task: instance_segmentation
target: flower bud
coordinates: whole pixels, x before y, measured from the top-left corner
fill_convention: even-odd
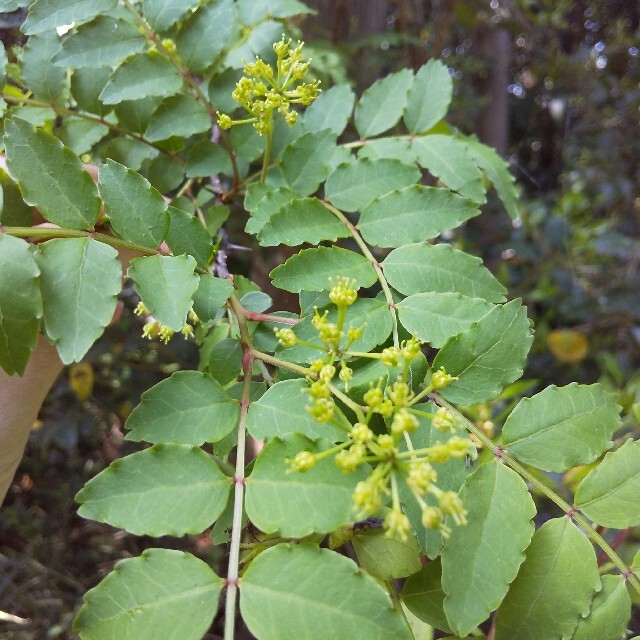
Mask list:
[[[283,329],[274,329],[275,336],[278,338],[279,342],[283,347],[287,348],[291,348],[297,344],[297,337],[293,330],[289,328]]]
[[[312,405],[307,407],[307,410],[316,421],[322,423],[328,422],[333,417],[335,406],[332,400],[324,398],[318,398]]]
[[[391,426],[391,432],[395,435],[399,435],[405,432],[412,432],[416,430],[419,425],[419,422],[416,416],[412,414],[406,409],[402,408],[395,413]]]
[[[398,508],[390,511],[384,519],[383,526],[386,530],[386,537],[391,538],[398,538],[403,541],[407,541],[408,535],[407,535],[411,530],[411,526],[408,517]]]
[[[226,130],[232,128],[232,121],[230,117],[226,114],[218,114],[217,124],[220,129]]]
[[[314,467],[316,463],[316,459],[315,455],[307,451],[301,451],[291,460],[287,459],[286,461],[290,466],[290,472],[296,471],[301,472],[307,471]]]
[[[458,380],[458,377],[454,377],[447,373],[445,367],[440,367],[438,371],[437,371],[432,374],[431,383],[433,389],[436,390],[444,388],[450,384],[453,380]]]
[[[361,443],[365,443],[370,441],[374,438],[374,434],[370,428],[366,424],[362,423],[356,423],[352,428],[349,434],[354,441]]]
[[[466,516],[468,513],[464,508],[464,506],[458,494],[452,491],[444,491],[439,497],[439,505],[442,512],[452,517],[458,526],[465,525],[467,524]]]
[[[446,431],[455,432],[455,424],[454,417],[445,407],[439,407],[436,413],[432,420],[432,427],[445,433]]]
[[[354,287],[356,281],[345,277],[337,277],[337,283],[331,287],[329,294],[329,298],[337,307],[347,307],[353,304],[357,298],[357,292]],[[333,280],[331,277],[329,281],[333,284]]]

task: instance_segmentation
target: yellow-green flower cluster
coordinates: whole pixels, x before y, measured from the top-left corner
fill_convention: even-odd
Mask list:
[[[308,83],[302,82],[307,74],[311,60],[304,60],[302,53],[303,42],[298,41],[296,46],[292,48],[292,41],[283,35],[281,41],[272,45],[277,57],[275,69],[259,57],[253,63],[245,64],[244,75],[238,82],[232,94],[233,99],[240,104],[250,117],[245,119],[233,121],[227,114],[219,114],[218,126],[224,130],[238,124],[252,123],[261,136],[271,130],[274,112],[280,113],[291,127],[297,120],[298,114],[291,106],[297,104],[307,106],[315,100],[320,92],[320,82]]]
[[[357,518],[370,516],[390,501],[391,508],[382,522],[388,536],[405,539],[411,531],[409,520],[402,510],[398,487],[401,482],[407,486],[422,510],[422,523],[426,527],[439,529],[446,536],[450,530],[444,523],[447,516],[457,525],[466,524],[466,510],[455,492],[441,490],[437,485],[437,466],[450,460],[476,456],[476,448],[469,438],[455,435],[456,418],[448,409],[441,407],[433,414],[415,406],[432,391],[446,386],[456,379],[442,367],[432,374],[426,387],[417,393],[411,386],[411,363],[421,356],[421,341],[414,337],[379,352],[361,353],[350,351],[351,344],[362,336],[362,329],[344,331],[347,310],[357,299],[355,283],[345,278],[331,279],[330,299],[337,308],[336,322],[330,322],[328,310],[321,313],[315,308],[312,323],[318,334],[319,345],[299,339],[292,329],[281,329],[275,333],[284,347],[302,344],[323,351],[324,355],[312,363],[308,387],[304,390],[311,396],[307,411],[319,422],[330,423],[346,431],[345,441],[326,451],[315,454],[304,451],[289,462],[290,470],[307,471],[320,459],[331,455],[342,472],[349,473],[365,464],[373,465],[373,470],[367,479],[358,483],[353,494],[354,510]],[[371,381],[360,405],[348,396],[348,383],[354,374],[346,362],[353,357],[378,359],[390,369],[387,376]],[[410,434],[429,425],[420,418],[431,419],[431,429],[444,435],[429,447],[415,449]],[[345,404],[357,418],[353,423],[341,408]],[[339,390],[336,375],[344,383],[344,391]]]
[[[150,315],[149,311],[141,301],[134,310],[134,314],[138,316],[147,316],[142,332],[142,337],[151,340],[157,338],[166,345],[172,338],[175,334],[174,330],[158,321]],[[194,335],[193,327],[201,321],[193,310],[190,310],[187,315],[189,322],[185,322],[180,332],[186,340]]]

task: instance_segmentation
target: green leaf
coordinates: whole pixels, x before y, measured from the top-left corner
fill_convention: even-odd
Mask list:
[[[207,370],[221,385],[226,385],[237,378],[242,371],[243,348],[236,338],[225,338],[214,345],[209,354],[207,360]]]
[[[26,204],[23,199],[22,195],[18,186],[1,167],[0,170],[0,190],[2,194],[0,209],[0,224],[7,226],[31,226],[34,222],[34,213],[33,208]]]
[[[305,110],[302,120],[304,130],[308,132],[329,129],[337,136],[343,133],[347,125],[354,107],[355,95],[349,85],[336,85],[325,91]]]
[[[178,371],[142,394],[140,403],[132,412],[125,425],[130,431],[125,438],[129,441],[146,441],[154,444],[161,443],[175,443],[187,445],[201,445],[206,442],[217,442],[230,433],[236,424],[239,416],[239,404],[231,398],[227,394],[217,381],[206,375],[195,371]]]
[[[413,72],[408,69],[403,69],[374,82],[362,95],[355,108],[355,125],[359,135],[363,138],[371,137],[387,131],[397,124],[401,117],[407,103],[407,94],[413,82]]]
[[[209,274],[202,274],[200,278],[197,290],[193,297],[193,309],[201,321],[206,322],[215,318],[217,312],[225,303],[234,291],[233,284],[230,280],[219,278]]]
[[[112,106],[106,106],[101,103],[99,99],[100,94],[110,77],[112,70],[110,67],[101,67],[99,68],[87,67],[74,70],[71,79],[71,93],[79,108],[87,112],[104,116],[112,110]],[[129,138],[127,139],[133,142],[137,142]],[[149,149],[148,145],[144,145]]]
[[[532,519],[536,511],[534,503],[524,482],[519,475],[504,465],[494,460],[489,463],[482,465],[472,474],[468,476],[459,496],[468,512],[466,526],[453,526],[450,536],[445,542],[442,552],[442,587],[445,593],[444,608],[451,629],[463,638],[488,617],[499,605],[517,574],[534,531]]]
[[[211,122],[206,107],[194,98],[184,94],[179,94],[165,99],[152,116],[144,135],[147,140],[152,141],[164,140],[174,136],[188,137],[211,129]]]
[[[22,27],[23,33],[30,35],[52,30],[60,26],[73,23],[81,24],[90,20],[97,15],[112,10],[117,4],[117,0],[37,0],[30,7],[29,14]]]
[[[408,295],[424,292],[456,292],[471,298],[480,298],[493,303],[505,302],[506,290],[483,264],[481,259],[455,249],[447,244],[432,245],[428,243],[419,243],[404,246],[394,250],[387,257],[382,264],[385,275],[390,285],[403,294]]]
[[[329,163],[336,145],[334,133],[327,129],[311,132],[302,135],[285,148],[283,152],[280,166],[286,182],[295,193],[300,196],[306,196],[315,192],[320,184],[328,176]]]
[[[519,216],[517,200],[518,200],[518,195],[514,185],[515,181],[508,169],[508,165],[498,154],[494,149],[472,138],[466,138],[465,142],[472,156],[477,164],[485,173],[493,185],[505,208],[512,219],[517,219]]]
[[[402,189],[393,191],[375,200],[362,210],[358,226],[365,240],[371,244],[383,247],[398,247],[408,243],[418,242],[437,237],[443,231],[455,228],[468,219],[479,214],[477,207],[474,203],[455,194],[446,189],[415,185]]]
[[[117,68],[100,94],[100,100],[106,104],[116,104],[126,100],[135,100],[151,96],[167,96],[175,94],[181,89],[183,82],[182,77],[175,67],[165,58],[156,53],[151,52],[147,53],[142,52],[129,57]]]
[[[448,293],[433,292],[416,294],[406,298],[396,305],[400,321],[405,328],[413,335],[437,348],[442,347],[448,339],[468,329],[472,323],[478,321],[492,309],[493,305],[480,298],[470,298],[457,293]]]
[[[345,475],[336,465],[333,456],[318,460],[313,468],[304,472],[289,472],[288,459],[292,459],[300,451],[319,453],[328,449],[333,445],[326,440],[312,440],[301,434],[295,433],[284,437],[276,436],[270,440],[256,459],[253,471],[246,482],[246,510],[249,518],[254,525],[266,533],[279,532],[281,536],[301,538],[314,532],[327,533],[351,521],[353,505],[352,495],[357,483],[367,477],[370,470],[367,465],[363,465],[353,472]]]
[[[250,30],[248,36],[244,42],[241,40],[239,46],[233,46],[222,63],[224,67],[230,67],[236,69],[243,68],[246,61],[251,60],[258,56],[264,59],[273,55],[272,44],[281,38],[283,23],[270,20],[268,20],[258,25]],[[256,7],[260,7],[255,2],[251,2],[251,10],[255,16]]]
[[[401,593],[402,601],[415,616],[432,626],[444,632],[452,633],[444,612],[443,605],[445,595],[441,583],[441,562],[439,558],[423,566],[420,571],[409,577],[404,586]]]
[[[575,506],[589,518],[601,526],[622,529],[640,525],[640,504],[637,499],[640,488],[640,442],[629,439],[618,450],[606,454],[601,463],[588,474],[577,488],[575,496]]]
[[[326,247],[322,246],[303,250],[272,271],[270,275],[274,286],[287,291],[298,293],[304,290],[309,291],[324,291],[330,286],[329,279],[342,276],[355,280],[355,287],[370,287],[377,281],[376,273],[370,261],[360,254],[336,246]]]
[[[169,205],[168,210],[170,224],[166,239],[167,244],[174,255],[186,254],[195,257],[198,265],[204,269],[208,265],[213,253],[213,247],[209,233],[200,220],[190,214]]]
[[[422,566],[420,560],[421,550],[415,537],[411,533],[406,541],[387,537],[386,532],[378,528],[363,531],[354,535],[351,541],[360,566],[371,575],[381,580],[391,580],[406,577],[416,573]]]
[[[246,225],[245,232],[258,235],[263,228],[280,207],[291,202],[297,196],[294,192],[287,188],[271,189],[265,185],[263,185],[266,192],[255,204],[251,203],[251,208],[246,204],[247,209],[251,212],[251,216]],[[253,193],[257,193],[256,189]]]
[[[240,606],[242,617],[252,634],[261,640],[301,640],[301,630],[311,630],[314,640],[332,640],[336,638],[366,638],[370,640],[409,640],[409,631],[398,612],[394,609],[388,594],[374,579],[358,569],[354,562],[334,552],[308,543],[298,545],[280,544],[261,553],[242,576]]]
[[[155,95],[137,100],[130,100],[122,101],[114,107],[114,112],[118,119],[118,124],[122,127],[131,131],[143,134],[147,127],[155,110],[160,106],[163,99]]]
[[[538,640],[542,638],[561,638],[570,637],[579,621],[589,613],[594,592],[600,590],[601,586],[594,549],[588,539],[568,517],[548,520],[535,534],[526,554],[526,560],[511,587],[495,618],[496,640]]]
[[[73,628],[82,640],[111,640],[116,633],[119,640],[152,640],[173,635],[176,629],[176,620],[180,620],[179,631],[181,640],[200,640],[210,626],[217,609],[219,596],[225,582],[215,574],[207,564],[188,553],[166,549],[148,549],[139,557],[122,560],[116,564],[114,570],[95,587],[85,594],[84,603],[75,620]]]
[[[178,536],[200,533],[214,522],[226,505],[231,487],[231,479],[223,473],[215,462],[201,448],[175,444],[160,444],[114,461],[110,466],[88,482],[75,498],[80,505],[78,514],[85,518],[107,523],[138,535],[148,535],[156,537],[166,535]]]
[[[167,212],[167,205],[161,194],[141,175],[121,164],[108,159],[99,169],[98,182],[106,213],[114,230],[125,239],[152,248],[158,247],[166,236],[169,226],[169,216]]]
[[[101,123],[81,118],[69,118],[65,120],[60,128],[56,130],[56,134],[65,146],[71,149],[75,154],[80,155],[88,152],[101,140],[109,133],[109,128]]]
[[[384,137],[378,139],[368,140],[360,149],[358,153],[359,158],[379,159],[381,158],[396,159],[404,163],[411,157],[410,144],[407,139],[396,137]]]
[[[265,138],[259,135],[255,128],[251,126],[237,126],[232,128],[230,136],[231,144],[234,152],[240,159],[244,160],[249,164],[264,154]]]
[[[188,178],[199,177],[207,177],[223,173],[229,175],[232,173],[232,167],[230,159],[223,147],[208,140],[200,140],[190,148],[185,166],[186,175]]]
[[[399,492],[404,511],[411,522],[420,545],[426,555],[430,558],[435,558],[440,554],[443,543],[443,537],[439,530],[427,528],[422,524],[422,506],[417,502],[413,493],[404,480],[399,483]],[[415,450],[431,447],[449,439],[449,435],[445,435],[440,431],[432,427],[431,420],[423,413],[435,414],[437,407],[430,403],[418,403],[411,408],[423,412],[422,415],[415,415],[419,422],[419,427],[410,436],[410,440]],[[465,459],[451,458],[445,462],[434,463],[434,467],[437,473],[437,486],[443,491],[450,491],[459,492],[469,472]],[[438,498],[428,492],[424,499],[429,506],[438,506]],[[466,437],[466,431],[461,425],[455,425],[453,435],[460,437]],[[402,451],[408,450],[405,442],[400,442],[399,446]],[[418,375],[414,375],[414,380],[419,379]]]
[[[165,31],[181,18],[185,14],[189,12],[199,4],[199,0],[143,0],[143,6],[145,19],[155,31]]]
[[[117,251],[112,247],[88,238],[58,238],[40,244],[36,256],[41,272],[40,283],[43,301],[43,318],[46,335],[54,343],[64,364],[79,362],[112,319],[117,303],[117,296],[121,289],[122,270]]]
[[[380,299],[361,298],[348,308],[345,319],[343,330],[347,334],[350,328],[360,328],[364,327],[361,338],[354,343],[351,349],[359,351],[368,351],[385,342],[392,330],[392,319],[390,311],[385,301]],[[279,356],[288,361],[309,363],[318,358],[322,355],[322,351],[303,345],[297,345],[286,349],[280,346],[275,350]],[[319,345],[318,331],[312,325],[312,315],[311,314],[295,325],[294,331],[298,338]],[[337,323],[337,309],[331,305],[327,318],[330,322]],[[346,343],[346,336],[342,342],[343,348]]]
[[[282,380],[271,387],[256,401],[251,403],[247,418],[247,430],[254,438],[259,440],[287,436],[291,434],[303,434],[313,439],[324,438],[336,442],[346,440],[346,432],[329,423],[323,424],[315,421],[307,412],[306,407],[309,402],[309,396],[302,391],[309,386],[304,379]]]
[[[406,164],[393,159],[370,160],[365,158],[352,163],[340,165],[327,179],[325,187],[325,196],[339,209],[349,212],[360,210],[377,198],[391,191],[413,185],[420,180],[420,172],[415,165]]]
[[[438,353],[433,363],[434,371],[444,366],[448,373],[459,378],[440,391],[441,395],[451,402],[468,405],[487,401],[496,397],[504,387],[519,378],[533,339],[525,308],[521,306],[520,300],[514,300],[504,305],[496,306],[483,317],[481,322],[474,322],[469,329],[449,339]]]
[[[53,57],[52,62],[56,65],[64,67],[91,67],[114,66],[127,57],[142,50],[146,43],[146,38],[137,28],[128,22],[105,15],[100,15],[90,23],[80,27],[63,41],[62,50]]]
[[[282,244],[289,246],[296,246],[304,243],[315,244],[325,240],[334,241],[339,238],[347,237],[349,233],[348,229],[316,198],[304,198],[300,199],[294,199],[280,207],[270,218],[262,228],[259,237],[261,246],[275,246]]]
[[[38,207],[45,219],[64,228],[79,229],[91,229],[99,216],[100,204],[95,185],[90,175],[83,170],[81,161],[72,151],[64,147],[61,142],[51,135],[18,118],[12,118],[4,122],[7,164],[11,177],[19,184],[25,203]]]
[[[222,52],[232,32],[234,24],[234,0],[219,0],[202,5],[183,23],[176,38],[176,46],[181,59],[187,68],[194,72],[199,73],[207,70]],[[215,102],[216,106],[225,109]]]
[[[613,445],[611,437],[621,426],[615,396],[605,391],[599,384],[583,385],[574,383],[561,388],[551,386],[530,398],[523,398],[508,417],[502,431],[503,442],[509,453],[525,463],[547,471],[562,472],[577,465],[589,464]]]
[[[106,159],[110,159],[137,171],[141,168],[143,163],[147,160],[157,156],[158,151],[152,147],[135,139],[123,136],[111,139],[108,143],[100,148],[101,155]]]
[[[150,161],[147,167],[147,177],[149,181],[156,189],[162,193],[168,192],[177,188],[182,184],[184,177],[184,165],[177,160],[164,155],[158,155]]]
[[[192,297],[198,287],[198,277],[194,272],[196,265],[195,259],[190,256],[165,256],[156,255],[147,257],[133,259],[128,270],[128,277],[132,279],[136,290],[140,296],[143,303],[156,320],[175,331],[180,331],[185,324],[186,316],[192,305]]]
[[[618,640],[624,637],[631,614],[631,600],[623,576],[619,575],[605,575],[601,577],[602,589],[593,598],[590,611],[588,617],[579,619],[571,640]]]
[[[486,195],[482,183],[482,175],[472,158],[465,143],[456,139],[449,135],[436,134],[415,138],[412,143],[411,149],[418,163],[433,175],[441,180],[448,188],[473,201],[480,204],[486,202]]]
[[[404,117],[404,121],[410,133],[419,133],[429,130],[446,115],[452,96],[452,80],[447,68],[441,61],[431,59],[417,71],[409,92]]]
[[[0,237],[0,365],[8,375],[23,374],[30,356],[37,343],[38,332],[42,315],[42,302],[38,280],[40,272],[31,248],[24,240],[2,233]]]
[[[64,69],[52,65],[51,60],[61,51],[62,43],[56,32],[52,31],[30,37],[23,51],[20,63],[20,73],[22,82],[31,90],[36,97],[48,102],[53,102],[60,97],[65,87],[66,74]]]

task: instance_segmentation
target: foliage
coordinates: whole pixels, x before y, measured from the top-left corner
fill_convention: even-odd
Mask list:
[[[30,37],[18,62],[6,66],[4,136],[9,174],[2,184],[56,226],[32,227],[29,208],[3,209],[0,245],[0,365],[10,374],[23,373],[39,331],[55,345],[64,363],[80,361],[111,320],[122,274],[116,250],[136,253],[127,272],[140,299],[143,336],[168,342],[178,333],[200,345],[200,371],[180,371],[148,390],[128,420],[129,439],[154,445],[112,463],[77,495],[81,515],[141,535],[162,536],[231,529],[226,580],[191,555],[157,548],[121,563],[87,595],[74,625],[81,638],[202,637],[217,612],[218,596],[226,588],[224,636],[234,638],[238,592],[242,619],[258,639],[343,637],[412,638],[403,606],[429,626],[463,636],[476,631],[495,612],[495,637],[576,637],[629,618],[631,604],[619,574],[640,593],[640,582],[591,524],[620,528],[640,525],[640,514],[628,505],[637,491],[640,451],[632,439],[606,456],[577,486],[573,507],[551,488],[541,471],[565,471],[601,459],[621,425],[615,399],[599,385],[551,387],[515,406],[496,442],[475,422],[476,404],[494,401],[522,375],[533,332],[520,299],[506,300],[506,290],[478,259],[441,241],[443,235],[478,215],[492,184],[510,217],[517,217],[516,192],[505,163],[494,151],[445,122],[453,83],[444,65],[433,59],[415,73],[406,68],[376,82],[354,103],[353,91],[342,85],[322,93],[301,46],[283,35],[284,19],[308,10],[296,0],[247,1],[106,3],[35,1],[23,29]],[[272,300],[239,274],[230,275],[226,260],[235,249],[222,225],[229,216],[263,247],[308,245],[272,271],[273,286],[299,295],[300,313],[266,312]],[[535,504],[529,491],[543,493],[565,513],[534,531]],[[600,578],[592,541],[608,553],[612,575]],[[247,435],[267,443],[247,466]],[[73,18],[76,22],[63,40],[55,30]],[[339,553],[350,542],[358,563]],[[86,168],[99,163],[96,186]],[[401,591],[391,580],[409,577]]]

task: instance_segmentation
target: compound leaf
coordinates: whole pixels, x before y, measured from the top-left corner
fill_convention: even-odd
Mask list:
[[[191,255],[196,259],[198,266],[206,268],[213,254],[213,247],[211,237],[202,223],[198,218],[175,207],[169,205],[168,210],[170,223],[168,232],[166,236],[166,242],[174,255],[186,254]]]
[[[302,119],[304,130],[308,132],[329,129],[337,136],[343,132],[347,125],[354,107],[355,95],[349,85],[336,85],[325,91],[307,108]]]
[[[382,264],[385,275],[391,286],[405,295],[410,295],[423,292],[456,292],[471,298],[482,298],[488,302],[497,303],[505,302],[506,290],[483,264],[481,259],[455,249],[447,244],[432,245],[426,242],[406,245],[392,251]]]
[[[530,398],[523,398],[507,418],[503,428],[503,443],[511,454],[526,463],[547,471],[562,472],[577,465],[588,465],[613,445],[611,436],[622,426],[614,395],[607,392],[599,384],[583,385],[573,383],[561,388],[551,386]]]
[[[117,251],[112,247],[89,238],[57,238],[39,245],[36,256],[41,272],[41,287],[44,313],[43,318],[46,335],[54,342],[63,363],[67,364],[81,360],[112,319],[117,303],[117,296],[121,289],[122,270]]]
[[[218,382],[208,375],[195,371],[178,371],[165,380],[157,384],[142,394],[141,401],[128,418],[125,427],[131,431],[126,435],[127,440],[155,443],[175,443],[189,445],[201,445],[205,442],[217,442],[230,433],[236,424],[239,416],[239,404],[227,394]]]
[[[182,88],[183,80],[180,74],[170,61],[154,52],[141,52],[128,58],[116,69],[100,94],[100,99],[105,105],[117,104],[125,100],[137,100],[150,96],[168,96],[176,93]]]
[[[31,353],[36,345],[42,310],[42,300],[38,280],[40,272],[31,247],[24,240],[0,233],[0,365],[8,375],[23,374]]]
[[[365,240],[371,244],[382,247],[399,247],[407,243],[418,242],[437,237],[443,231],[455,228],[468,219],[479,214],[479,210],[473,202],[454,194],[447,189],[414,185],[402,189],[393,191],[375,200],[362,210],[359,222],[359,227]]]
[[[328,178],[325,185],[325,196],[339,209],[350,212],[360,210],[377,198],[391,191],[413,185],[420,180],[420,172],[416,166],[407,164],[394,159],[383,159],[371,160],[363,157],[355,162],[340,165]]]
[[[481,321],[474,322],[469,329],[449,339],[438,353],[433,363],[434,371],[444,366],[447,372],[459,378],[439,392],[443,397],[452,402],[462,404],[475,404],[495,398],[505,386],[513,382],[521,376],[526,357],[533,339],[525,308],[521,304],[520,300],[514,300],[504,305],[497,305],[486,314]]]
[[[280,532],[281,536],[301,538],[314,532],[327,533],[351,521],[353,505],[352,495],[357,483],[367,477],[370,470],[367,465],[363,465],[353,472],[346,475],[339,469],[332,456],[318,460],[314,467],[304,472],[296,471],[289,473],[287,460],[294,458],[297,453],[304,451],[319,453],[333,446],[328,440],[312,440],[302,434],[294,433],[282,438],[278,436],[271,439],[256,459],[251,476],[247,479],[246,500],[245,508],[252,523],[266,533]]]
[[[575,506],[592,520],[601,526],[622,529],[640,525],[640,504],[637,499],[640,489],[640,442],[629,439],[618,450],[606,454],[601,463],[588,474],[577,488],[575,496]]]
[[[308,395],[302,392],[308,387],[307,381],[300,379],[280,381],[271,387],[256,401],[251,403],[247,418],[247,430],[256,439],[269,439],[275,437],[282,437],[296,433],[305,435],[312,439],[325,438],[334,441],[342,441],[346,439],[345,432],[330,423],[322,424],[314,420],[305,409],[309,400]]]
[[[600,590],[601,584],[594,549],[588,539],[568,517],[548,520],[534,535],[526,554],[526,560],[511,587],[495,618],[496,629],[495,640],[538,640],[542,638],[570,638],[580,619],[588,616],[594,592]]]
[[[410,632],[398,611],[394,609],[388,594],[376,581],[358,568],[353,561],[327,549],[320,549],[314,544],[307,543],[298,545],[280,544],[261,553],[251,564],[243,576],[241,584],[240,610],[243,618],[252,633],[261,640],[301,640],[301,630],[309,630],[315,640],[332,640],[337,637],[350,638],[366,638],[370,640],[409,640]]]
[[[158,247],[164,239],[169,227],[169,219],[166,202],[160,193],[143,176],[119,163],[108,159],[105,164],[100,166],[98,182],[101,196],[104,202],[105,210],[114,229],[119,235],[127,240],[152,248]]]
[[[143,136],[150,141],[164,140],[174,136],[190,137],[195,134],[209,130],[212,126],[206,107],[194,98],[184,94],[178,94],[165,99],[153,113]]]
[[[486,195],[482,183],[482,174],[473,160],[465,143],[458,140],[449,135],[434,134],[413,139],[411,149],[418,163],[436,177],[450,189],[479,204],[486,202]]]
[[[355,108],[355,123],[357,131],[362,138],[368,138],[384,132],[395,126],[400,119],[407,103],[407,94],[413,81],[413,72],[407,68],[391,74],[373,83],[369,88],[364,91]]]
[[[468,476],[460,492],[460,497],[468,512],[467,518],[468,522],[465,526],[454,526],[442,550],[442,587],[445,593],[444,610],[451,629],[464,638],[497,608],[517,574],[534,531],[532,519],[536,512],[534,503],[523,480],[514,471],[495,461],[480,466],[473,474]]]
[[[73,628],[82,640],[111,640],[116,633],[119,640],[154,640],[161,637],[168,638],[175,634],[176,620],[180,620],[180,640],[199,640],[210,626],[217,609],[218,599],[224,583],[205,562],[181,551],[165,549],[148,549],[139,557],[122,560],[116,564],[114,570],[84,596],[84,603],[75,620]]]
[[[373,285],[377,278],[375,271],[370,261],[360,254],[335,246],[327,247],[320,247],[302,250],[272,271],[270,275],[274,286],[287,291],[298,293],[304,290],[309,291],[325,291],[329,286],[329,279],[338,276],[343,276],[355,280],[357,287],[369,287]]]
[[[437,348],[442,347],[448,339],[468,329],[473,322],[478,321],[492,309],[493,305],[480,298],[470,298],[457,293],[446,293],[433,292],[416,294],[406,298],[396,305],[400,321],[405,328],[413,335]]]
[[[200,320],[204,322],[214,319],[217,312],[225,303],[234,291],[233,284],[230,280],[219,278],[209,274],[204,274],[200,276],[198,287],[193,297],[193,309]]]
[[[12,178],[18,183],[26,203],[37,207],[47,220],[64,228],[79,229],[91,229],[99,216],[100,204],[95,185],[90,175],[83,170],[81,161],[74,153],[53,136],[18,118],[12,118],[4,121],[7,165]]]
[[[602,589],[593,598],[589,615],[585,618],[580,618],[571,640],[618,640],[624,637],[631,614],[631,599],[622,575],[605,575],[601,577]]]
[[[404,122],[410,132],[417,133],[429,130],[446,115],[452,96],[452,80],[447,68],[441,61],[431,59],[417,71],[409,90],[406,108],[404,112]]]
[[[180,331],[185,324],[186,316],[192,305],[192,297],[198,287],[199,278],[194,272],[196,261],[192,256],[165,256],[155,255],[147,257],[133,259],[128,270],[128,276],[133,280],[136,290],[140,296],[144,305],[156,320],[175,331]]]
[[[76,68],[87,67],[113,66],[125,58],[142,50],[146,43],[146,38],[136,27],[129,23],[106,15],[100,15],[88,24],[81,26],[63,41],[62,50],[53,57],[53,64],[60,66],[68,66]]]
[[[316,198],[305,198],[301,199],[295,199],[281,206],[270,218],[262,228],[259,237],[261,246],[275,246],[282,244],[289,246],[296,246],[304,243],[315,244],[325,240],[334,241],[339,238],[347,237],[349,233],[348,229]]]
[[[101,13],[111,11],[117,4],[117,0],[38,0],[30,6],[29,14],[22,27],[22,32],[28,35],[41,33],[52,30],[57,27],[72,23],[81,24],[90,20]]]
[[[330,161],[335,148],[335,135],[331,130],[326,129],[303,134],[284,149],[280,165],[284,178],[291,189],[299,196],[306,196],[315,192],[320,184],[328,175]]]
[[[175,444],[160,444],[114,461],[110,466],[88,482],[75,498],[80,505],[78,512],[80,516],[119,527],[137,535],[161,536],[166,535],[180,536],[200,533],[214,522],[226,505],[231,487],[231,479],[223,473],[215,462],[201,448]]]

